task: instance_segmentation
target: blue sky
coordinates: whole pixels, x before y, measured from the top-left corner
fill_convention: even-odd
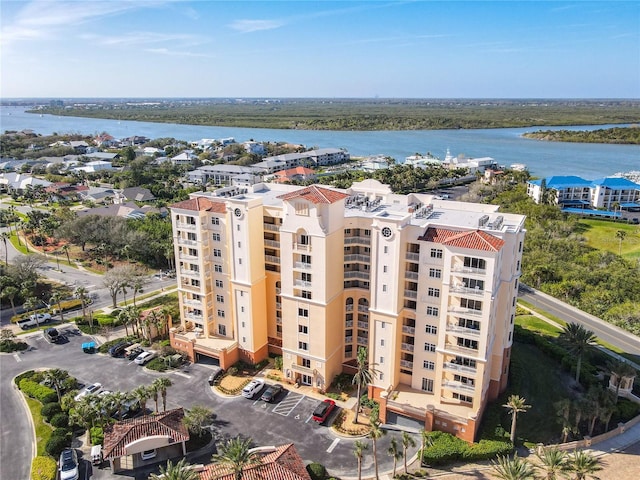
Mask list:
[[[286,1],[90,1],[0,1],[1,34],[0,91],[1,98],[34,97],[358,97],[471,98],[640,98],[640,1],[593,2],[585,1],[466,2],[458,1]]]

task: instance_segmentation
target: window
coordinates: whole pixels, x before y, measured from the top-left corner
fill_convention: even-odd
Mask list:
[[[196,257],[198,256],[198,250],[196,249],[189,248],[188,251],[188,255]]]
[[[467,308],[471,310],[481,311],[482,309],[482,301],[463,298],[460,301],[460,306],[463,308]]]
[[[301,293],[302,298],[307,299],[312,299],[311,293],[312,292],[303,290]]]
[[[190,216],[185,216],[185,223],[189,224],[190,225],[196,225],[196,221],[194,217]]]
[[[383,346],[385,345],[384,340],[385,339],[381,339],[380,341],[380,345]]]
[[[197,235],[195,233],[189,232],[187,234],[187,239],[191,241],[197,241]]]
[[[219,324],[218,327],[218,331],[219,335],[226,336],[226,326],[224,325]]]
[[[240,257],[238,260],[238,264],[241,265],[242,265],[242,260]]]
[[[218,225],[220,224],[219,219],[218,217],[213,217],[211,218],[212,222],[212,225]]]
[[[478,341],[462,338],[458,338],[457,341],[457,345],[461,347],[467,348],[475,350],[478,350]]]
[[[220,309],[218,309],[217,312],[217,316],[223,318],[225,317],[225,311]]]
[[[379,379],[382,380],[384,379],[384,375],[383,373],[379,373]]]
[[[426,325],[425,330],[426,333],[430,334],[437,335],[437,326],[433,325]]]
[[[303,281],[310,282],[312,281],[312,277],[311,273],[303,273],[305,272],[301,273],[301,278]]]
[[[521,252],[522,250],[523,243],[521,242],[519,243],[518,252]]]
[[[309,310],[307,309],[302,308],[298,308],[298,316],[305,317],[309,317]]]
[[[216,301],[220,303],[224,303],[224,299],[223,295],[218,295],[220,294],[216,295]]]
[[[429,271],[429,277],[434,278],[441,278],[441,275],[442,273],[440,269],[432,268],[430,268]]]
[[[464,260],[464,266],[467,267],[476,269],[485,270],[486,268],[486,261],[483,259],[472,257],[465,257]]]
[[[458,326],[465,328],[466,328],[479,331],[481,325],[479,321],[470,319],[463,318],[459,318],[458,321]]]
[[[365,229],[364,232],[364,236],[371,236],[371,230],[367,229]]]
[[[309,245],[310,243],[310,237],[307,235],[301,235],[300,234],[298,243],[302,245]]]
[[[387,285],[385,284],[383,284],[382,289],[383,292],[387,292]]]
[[[299,340],[298,344],[298,348],[301,350],[308,350],[308,344],[305,342],[300,342]]]
[[[223,256],[221,254],[221,250],[219,249],[213,249],[213,256],[215,257],[219,257]]]
[[[241,306],[241,312],[244,313],[245,311],[245,307],[243,306]]]
[[[191,286],[198,287],[200,287],[200,281],[196,279],[191,279]]]
[[[308,203],[304,202],[296,202],[294,206],[296,214],[299,215],[308,216],[309,214],[309,207]]]
[[[243,320],[241,323],[241,327],[244,328],[245,328],[245,323]]]
[[[475,386],[475,382],[474,379],[465,376],[457,375],[458,374],[454,375],[454,380],[470,386]]]
[[[221,273],[223,272],[222,265],[220,265],[216,264],[215,266],[214,264],[214,271],[217,273]]]
[[[430,316],[439,316],[439,309],[438,307],[434,307],[428,306],[427,309],[426,314]]]
[[[425,360],[424,362],[423,360],[423,368],[429,370],[434,370],[435,368],[435,363],[432,361]]]
[[[388,246],[384,246],[383,253],[386,254],[388,253]]]
[[[460,400],[461,402],[468,403],[473,403],[473,399],[472,397],[456,393],[453,393],[453,398],[456,399]]]
[[[215,286],[218,288],[223,288],[223,281],[221,280],[215,280]]]
[[[212,240],[214,241],[218,241],[218,243],[221,239],[221,237],[219,233],[213,233],[212,236]]]
[[[238,241],[238,246],[237,244],[238,248],[241,248],[241,243],[242,242]]]
[[[298,325],[298,329],[299,333],[306,334],[308,334],[308,326],[304,325]]]
[[[382,364],[384,363],[384,357],[382,356],[380,356],[380,360],[379,363]]]
[[[463,277],[463,285],[471,289],[478,290],[484,290],[484,281],[482,280]]]
[[[303,357],[301,365],[304,367],[309,368],[311,368],[311,363],[310,359],[304,359]]]
[[[387,273],[388,268],[385,264],[383,267],[383,273]]]
[[[428,296],[433,297],[439,298],[440,296],[440,290],[437,288],[429,287],[428,290]]]
[[[443,251],[442,249],[438,249],[432,248],[430,251],[430,257],[433,258],[437,258],[439,259],[443,258]]]
[[[432,393],[433,391],[433,380],[431,379],[422,378],[422,390],[427,392]]]
[[[311,264],[311,257],[310,255],[302,254],[300,258],[302,263]]]
[[[436,348],[436,344],[426,343],[424,345],[424,350],[430,352],[435,352]]]

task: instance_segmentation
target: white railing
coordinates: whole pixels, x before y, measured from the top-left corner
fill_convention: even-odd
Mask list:
[[[345,321],[345,325],[348,329],[349,328],[353,327],[353,320],[347,320]]]
[[[400,364],[401,366],[406,368],[413,369],[413,362],[405,360],[400,360]]]
[[[280,309],[282,308],[282,304],[279,302],[277,302],[275,303],[276,309]]]
[[[298,287],[311,287],[312,285],[312,283],[311,282],[298,279],[295,279],[294,281],[294,285]]]
[[[473,328],[468,328],[457,325],[455,325],[447,324],[446,329],[447,332],[459,333],[460,334],[477,337],[480,336],[480,330],[472,329]]]
[[[362,262],[369,263],[370,261],[370,256],[368,255],[356,254],[350,254],[348,255],[344,255],[344,262]]]
[[[411,290],[406,290],[405,288],[404,292],[404,296],[408,298],[417,299],[417,291]]]
[[[419,279],[419,275],[417,272],[409,271],[405,271],[405,277],[406,279],[417,280]]]
[[[455,314],[462,314],[469,315],[480,316],[483,314],[482,310],[478,310],[460,307],[454,307],[452,306],[448,308],[448,312]]]
[[[414,351],[414,346],[413,344],[405,343],[401,343],[401,350],[412,352]]]
[[[412,335],[415,334],[415,327],[407,326],[408,325],[403,325],[402,327],[402,331],[403,333],[412,334]]]
[[[265,261],[269,263],[280,264],[280,257],[271,255],[265,255]]]
[[[347,344],[352,342],[353,340],[353,336],[345,336],[345,343],[347,343]]]
[[[485,269],[476,268],[470,267],[466,267],[462,265],[454,265],[452,268],[452,272],[463,273],[486,274],[487,270]]]
[[[279,231],[279,227],[277,225],[268,223],[264,223],[263,225],[265,230],[277,232]]]
[[[369,329],[369,322],[362,321],[358,321],[357,324],[358,328],[365,329]]]
[[[444,347],[445,350],[460,353],[467,356],[477,357],[480,353],[479,350],[471,348],[465,347],[450,343],[446,343]]]
[[[345,245],[354,244],[370,245],[370,237],[357,237],[353,236],[355,237],[349,237],[345,238],[344,243]]]
[[[178,243],[182,245],[193,246],[197,246],[198,244],[198,242],[193,240],[189,240],[182,238],[178,237]]]
[[[196,278],[200,278],[201,275],[199,271],[197,271],[186,269],[180,269],[179,271],[180,275],[182,275],[191,277]]]
[[[312,265],[309,263],[299,262],[295,262],[294,264],[294,268],[308,270],[312,268]]]
[[[178,257],[179,259],[188,260],[198,260],[198,256],[195,256],[183,253],[179,253]]]
[[[189,306],[200,307],[202,306],[202,302],[198,300],[188,299],[190,300],[185,299],[184,301],[183,299],[183,304]]]
[[[369,306],[362,305],[358,305],[358,312],[368,313],[369,309]]]
[[[368,344],[368,338],[364,337],[357,336],[357,344],[360,345],[367,346]]]
[[[294,250],[311,252],[311,245],[309,244],[303,244],[294,242],[293,245],[292,244]]]
[[[353,304],[346,304],[345,307],[345,311],[348,312],[352,312],[353,310]]]
[[[457,286],[450,288],[450,291],[456,293],[460,293],[470,295],[483,295],[485,290],[481,290],[478,286],[477,288],[473,288],[458,286]]]
[[[442,367],[446,370],[462,373],[470,374],[474,375],[477,374],[477,369],[469,366],[464,365],[460,365],[452,362],[444,362]]]
[[[202,321],[203,317],[202,315],[187,313],[185,316],[187,319],[195,321]]]
[[[444,382],[443,383],[443,387],[453,390],[455,390],[473,394],[475,390],[475,387],[465,384],[461,382],[451,381],[446,381]]]
[[[313,374],[313,369],[300,365],[296,364],[292,364],[291,367],[294,371],[296,371],[311,375]]]
[[[195,231],[197,228],[197,226],[198,225],[179,222],[177,223],[176,224],[176,229],[181,230],[188,230]]]
[[[356,278],[360,279],[367,280],[371,277],[370,276],[368,272],[352,271],[348,271],[344,273],[344,278],[347,279]]]
[[[265,245],[274,248],[280,248],[280,242],[278,241],[265,239],[264,242]]]
[[[419,260],[419,253],[406,252],[405,259],[408,260],[416,262],[420,261]]]

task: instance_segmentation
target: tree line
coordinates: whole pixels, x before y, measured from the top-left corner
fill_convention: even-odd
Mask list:
[[[600,129],[588,131],[582,130],[578,131],[570,130],[542,130],[534,132],[526,133],[522,136],[529,138],[548,141],[584,143],[630,144],[636,145],[640,144],[640,128],[636,125],[631,127],[617,127],[606,129]]]

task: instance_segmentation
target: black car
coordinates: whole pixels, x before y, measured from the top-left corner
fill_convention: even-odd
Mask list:
[[[132,349],[127,356],[128,361],[129,360],[133,360],[145,350],[141,347],[137,347],[133,349]]]
[[[284,389],[280,384],[275,384],[269,386],[265,392],[261,395],[261,400],[266,402],[270,402],[274,401],[277,397]]]
[[[117,357],[123,355],[124,351],[127,347],[131,345],[131,342],[121,342],[109,348],[108,353],[113,357]]]
[[[51,343],[57,343],[62,338],[56,328],[48,328],[43,331],[43,334],[46,340]]]
[[[220,378],[224,373],[224,369],[220,367],[214,367],[213,371],[208,378],[208,383],[211,387],[215,384],[216,380]]]

